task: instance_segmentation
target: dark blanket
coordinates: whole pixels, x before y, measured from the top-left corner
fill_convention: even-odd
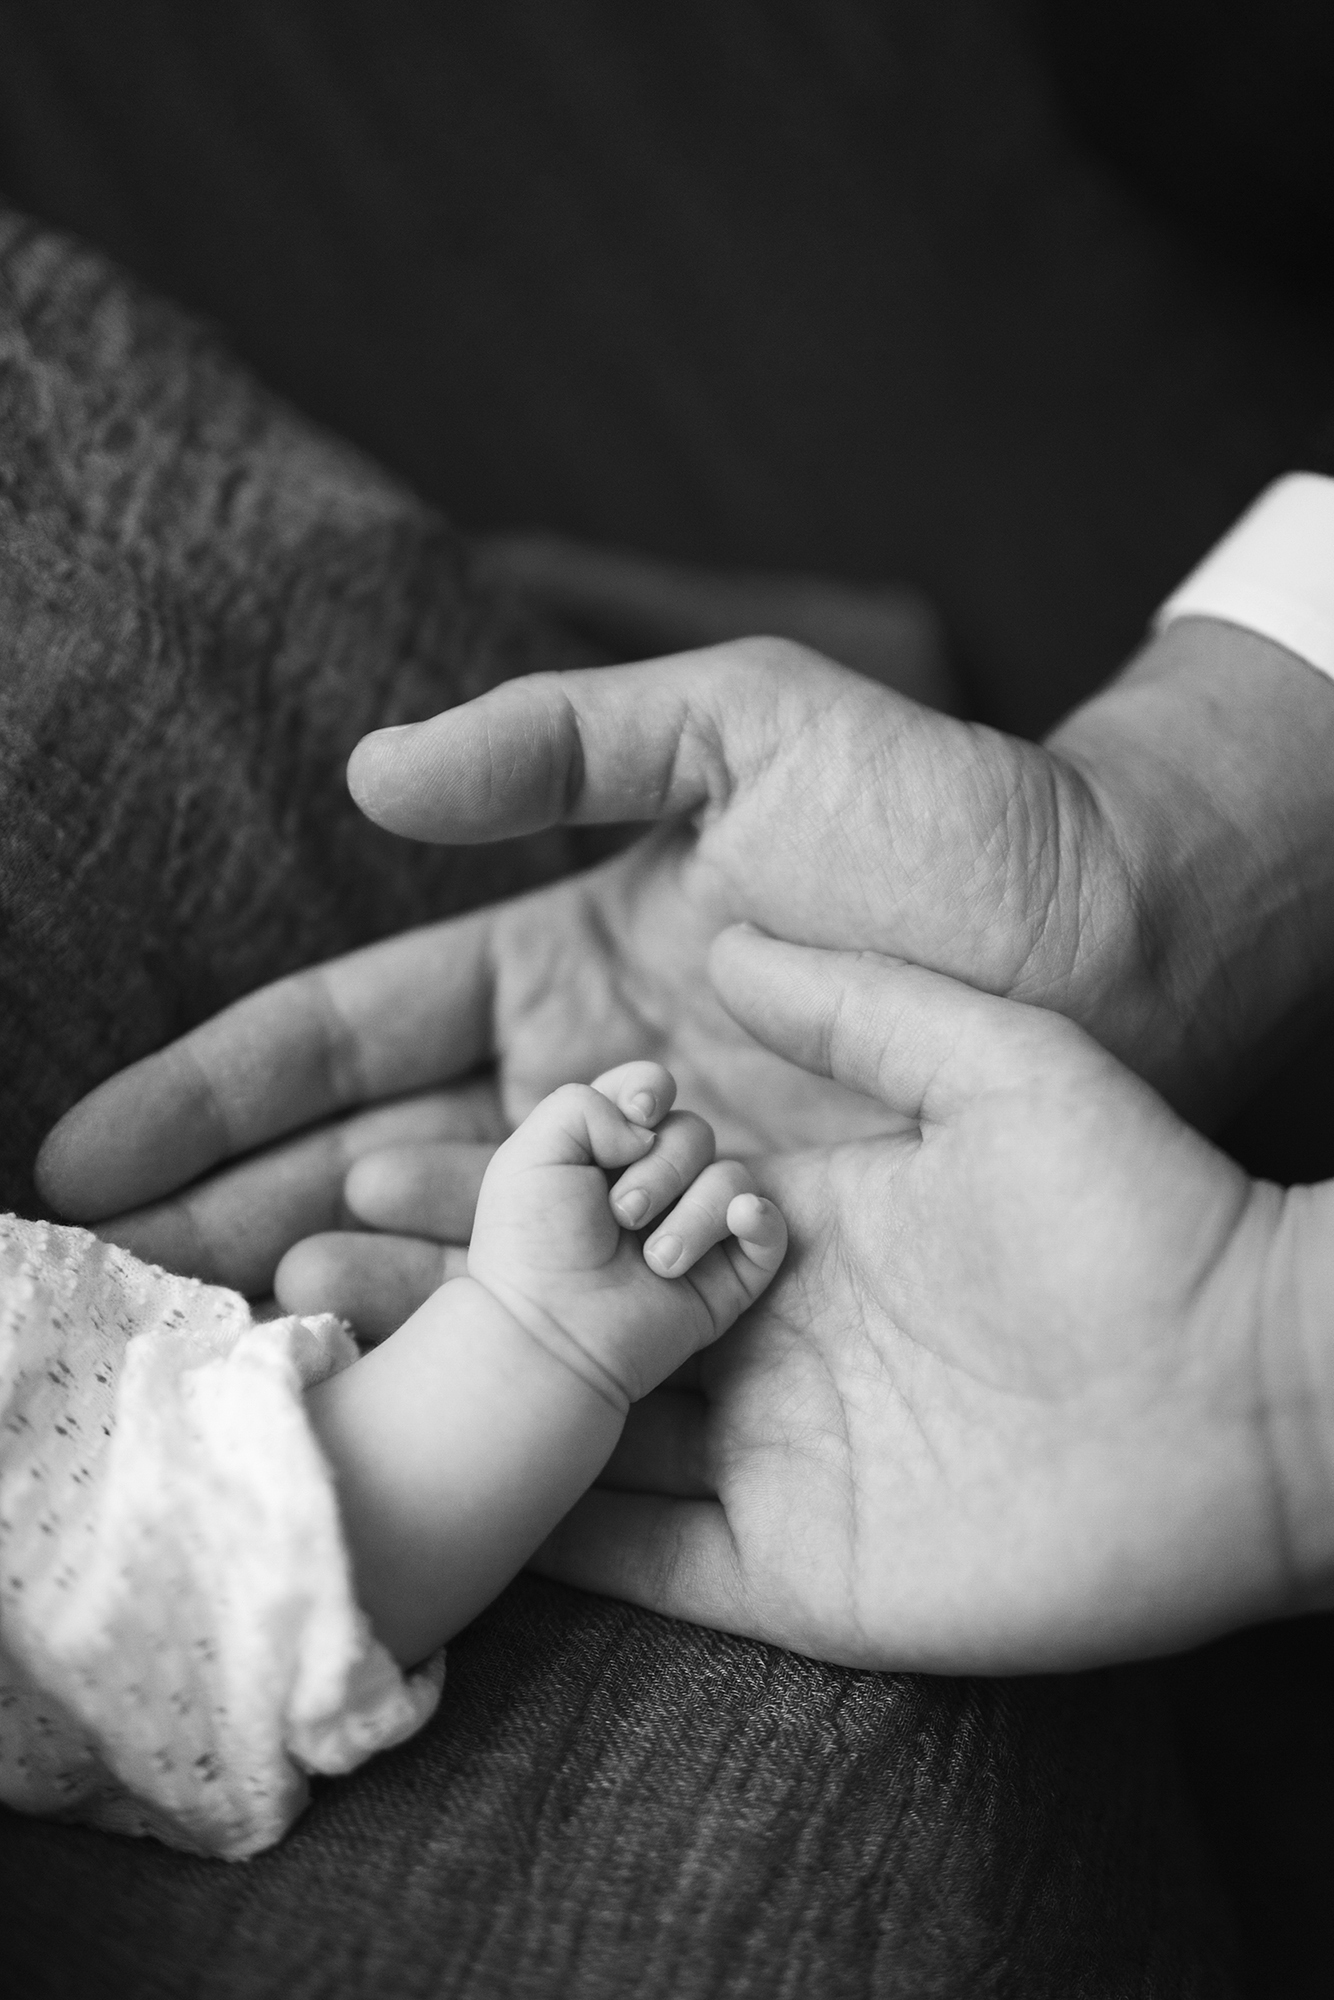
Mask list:
[[[0,209],[0,1206],[35,1212],[30,1168],[43,1130],[96,1081],[275,975],[401,928],[493,898],[570,865],[567,837],[462,851],[415,848],[373,829],[350,804],[342,776],[358,736],[378,724],[420,718],[520,671],[588,658],[572,639],[469,587],[462,543],[437,514],[351,449],[324,435],[259,388],[207,331],[110,272],[104,262]]]

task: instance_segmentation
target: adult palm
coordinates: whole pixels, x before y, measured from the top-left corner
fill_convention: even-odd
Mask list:
[[[1329,1540],[1330,1467],[1290,1317],[1275,1331],[1264,1312],[1291,1229],[1290,1197],[1254,1184],[1071,1023],[881,959],[810,951],[731,932],[715,949],[715,972],[731,1006],[766,1043],[878,1097],[913,1129],[771,1161],[763,1184],[786,1212],[793,1243],[786,1271],[738,1329],[700,1356],[693,1378],[636,1406],[602,1489],[585,1497],[538,1558],[549,1574],[670,1613],[858,1666],[944,1670],[1043,1671],[1161,1650],[1299,1602],[1303,1579],[1330,1568],[1309,1524]],[[1297,1499],[1287,1467],[1323,1465],[1323,1490]]]
[[[633,1057],[656,1056],[677,1074],[683,1101],[710,1118],[727,1150],[787,1147],[886,1129],[885,1109],[762,1048],[719,1005],[705,974],[709,942],[725,924],[744,918],[810,943],[871,946],[1095,1019],[1116,1001],[1118,1034],[1132,1035],[1143,1013],[1134,899],[1113,828],[1079,767],[1034,746],[946,717],[786,642],[753,641],[632,668],[526,678],[422,725],[365,739],[348,773],[358,802],[386,827],[421,839],[486,840],[557,822],[667,822],[602,868],[511,903],[409,934],[268,987],[95,1091],[49,1137],[39,1174],[53,1204],[149,1256],[260,1292],[295,1239],[347,1223],[343,1184],[358,1155],[396,1150],[392,1193],[363,1194],[361,1218],[405,1233],[390,1239],[348,1234],[305,1265],[293,1304],[332,1303],[384,1331],[440,1277],[439,1241],[464,1241],[487,1149],[551,1087]],[[493,1059],[497,1089],[453,1084]]]

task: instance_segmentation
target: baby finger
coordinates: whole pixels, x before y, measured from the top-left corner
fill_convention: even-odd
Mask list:
[[[751,1175],[738,1160],[717,1161],[703,1170],[645,1245],[644,1255],[651,1268],[664,1277],[683,1277],[706,1252],[731,1234],[727,1221],[729,1207],[737,1196],[751,1192]]]
[[[736,1195],[729,1205],[726,1218],[730,1233],[736,1237],[740,1252],[762,1272],[772,1275],[780,1266],[786,1253],[788,1236],[786,1223],[780,1211],[772,1202],[753,1192]]]
[[[659,1126],[651,1152],[627,1168],[610,1193],[612,1211],[623,1228],[636,1229],[648,1225],[684,1193],[714,1158],[715,1140],[712,1127],[694,1112],[671,1112]]]
[[[644,1059],[621,1064],[594,1079],[592,1087],[613,1102],[626,1118],[641,1126],[655,1127],[671,1108],[676,1092],[676,1080],[663,1065],[655,1061]]]

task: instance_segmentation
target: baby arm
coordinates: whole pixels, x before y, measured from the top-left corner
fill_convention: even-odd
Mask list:
[[[768,1284],[786,1251],[786,1226],[736,1161],[714,1161],[712,1131],[700,1118],[671,1111],[675,1083],[660,1065],[640,1061],[611,1071],[592,1086],[567,1085],[542,1102],[497,1152],[483,1181],[466,1275],[444,1284],[390,1339],[308,1394],[310,1417],[334,1472],[359,1595],[378,1635],[404,1665],[422,1659],[472,1618],[514,1575],[602,1469],[619,1437],[629,1405],[729,1327]]]

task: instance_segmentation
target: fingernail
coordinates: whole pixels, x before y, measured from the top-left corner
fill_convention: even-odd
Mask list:
[[[656,1238],[649,1246],[646,1253],[652,1257],[655,1263],[668,1268],[674,1265],[682,1255],[683,1247],[681,1239],[673,1235]]]
[[[630,1227],[635,1227],[645,1214],[649,1206],[649,1197],[646,1191],[635,1189],[627,1192],[617,1198],[616,1206],[619,1217]]]
[[[646,1124],[652,1119],[656,1106],[655,1096],[646,1091],[642,1091],[630,1099],[627,1108],[627,1114],[635,1123]]]

